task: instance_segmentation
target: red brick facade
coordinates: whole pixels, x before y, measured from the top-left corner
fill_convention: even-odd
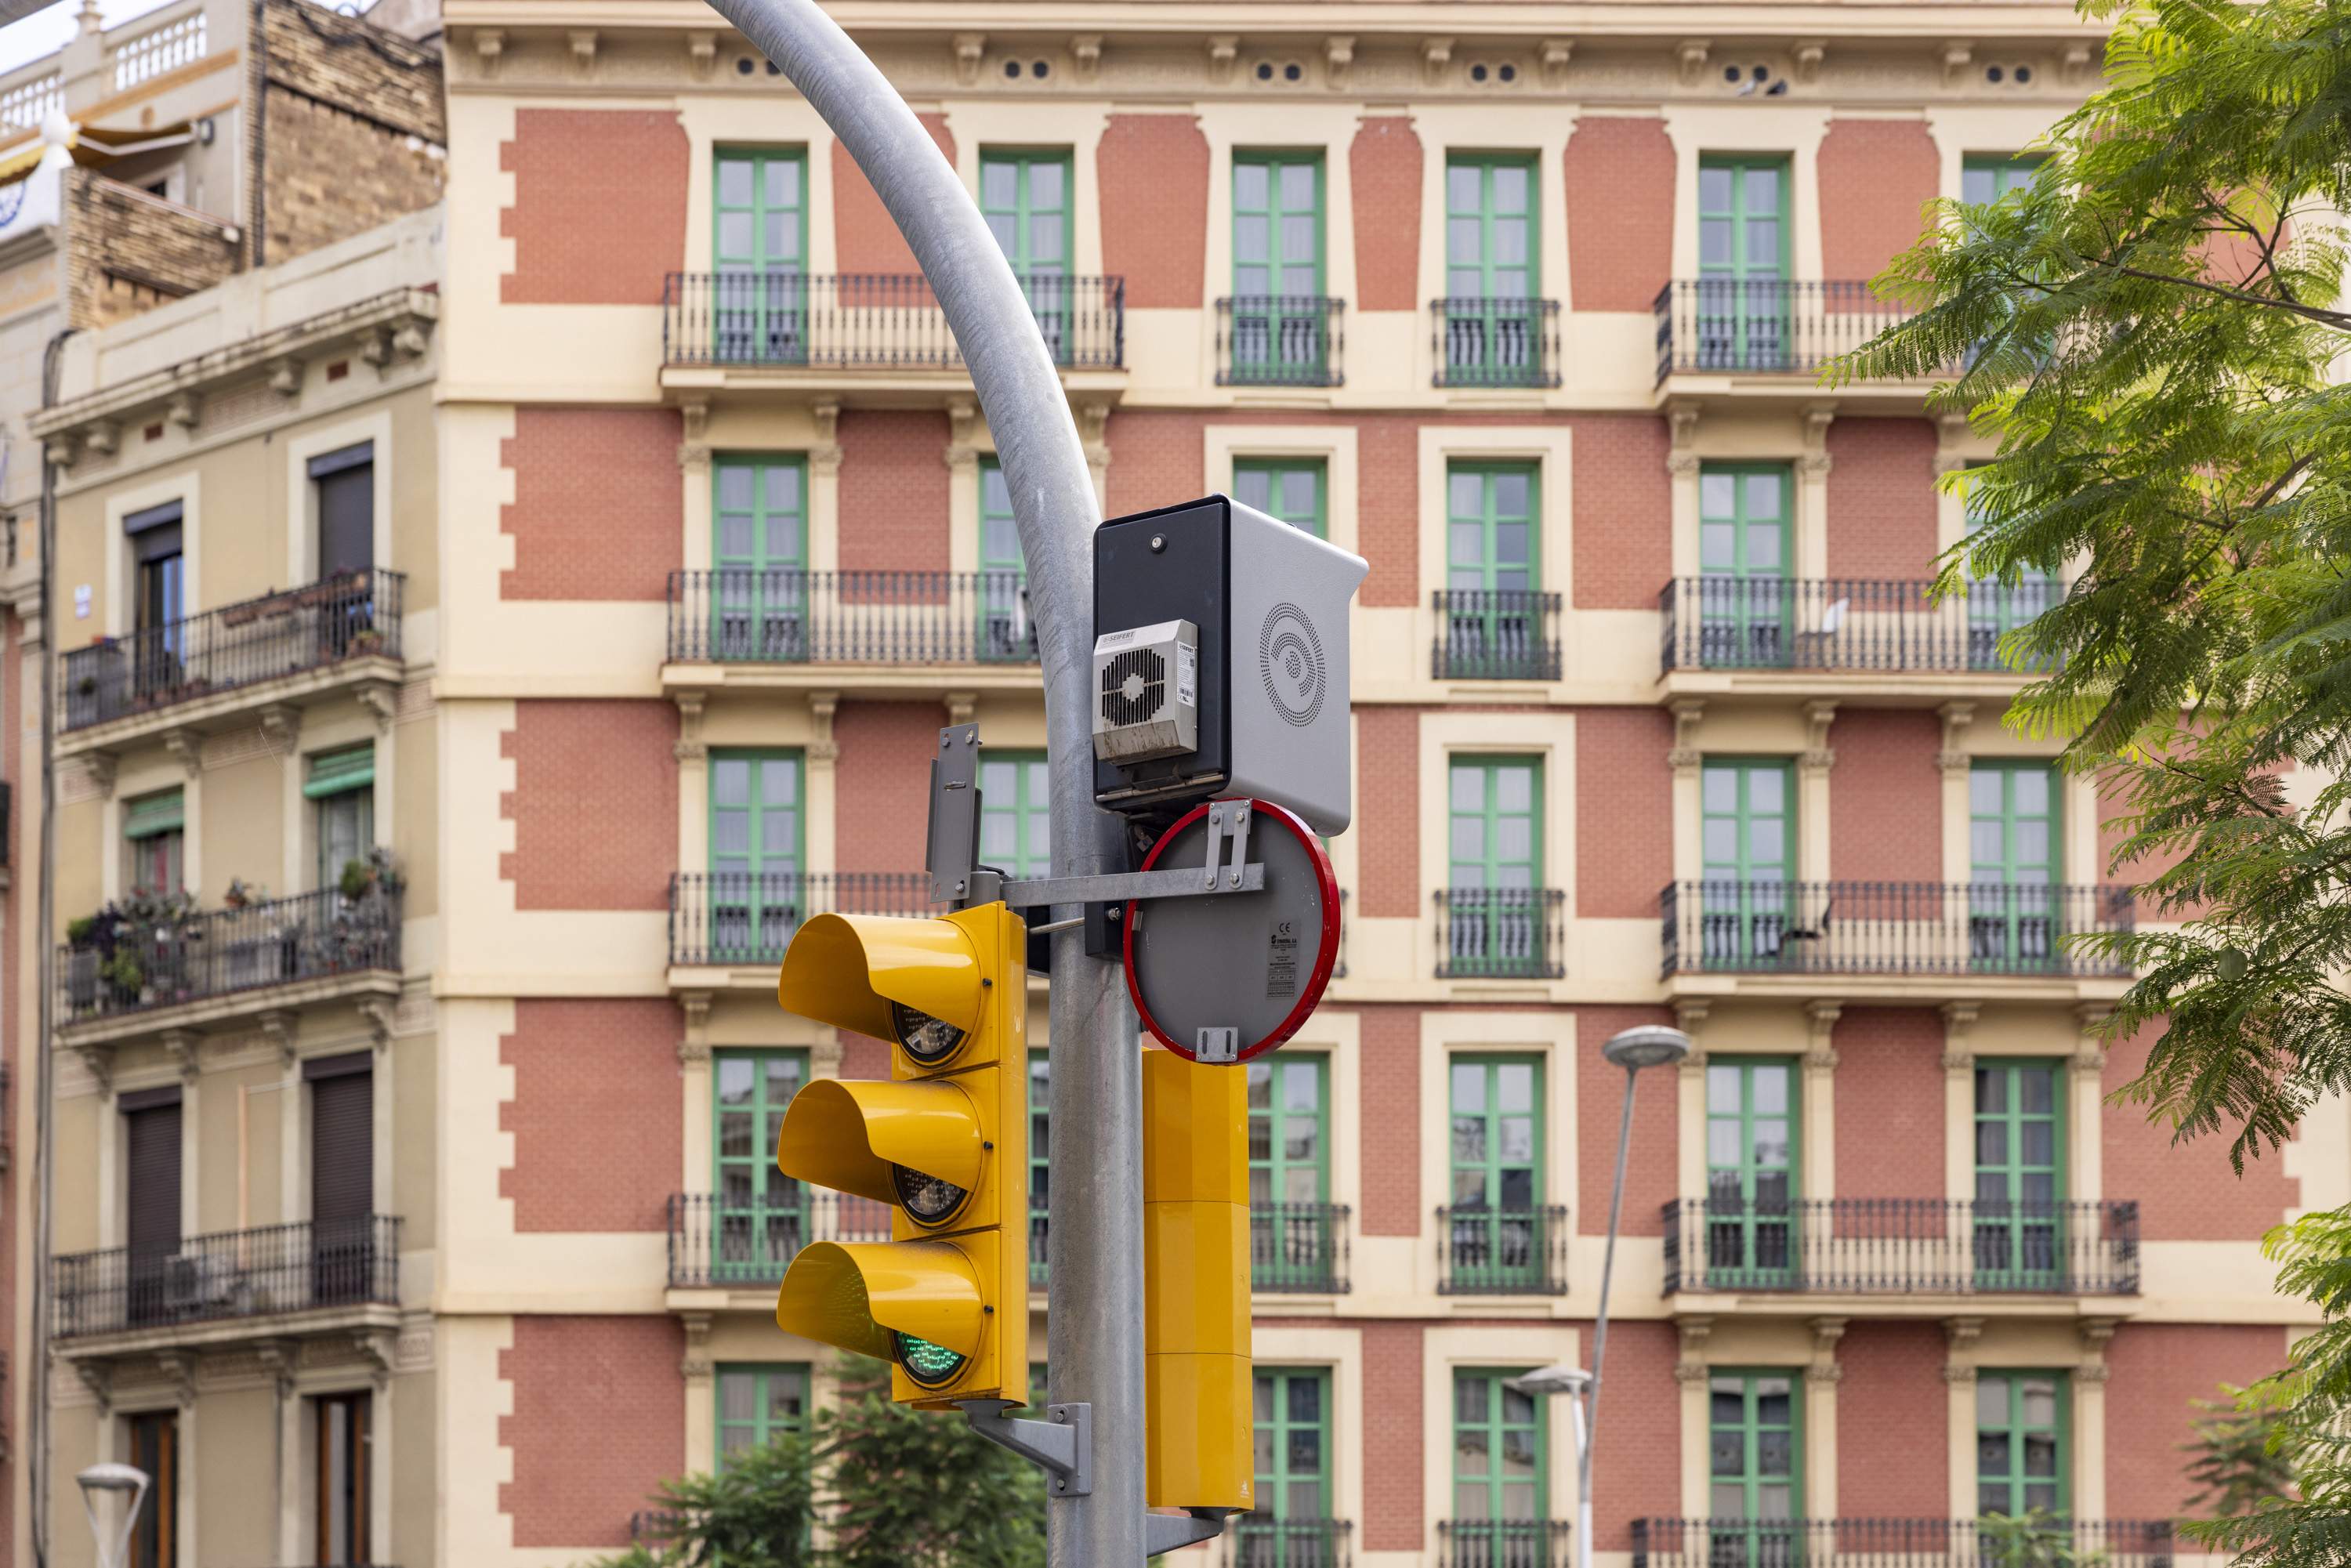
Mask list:
[[[839,561],[842,570],[947,570],[951,564],[949,526],[951,471],[946,460],[950,431],[947,415],[938,412],[851,409],[841,413],[836,435],[841,451]]]
[[[668,573],[682,565],[683,502],[676,459],[683,431],[679,413],[665,408],[555,407],[525,405],[515,409],[515,433],[501,444],[501,464],[513,473],[514,500],[502,507],[501,530],[514,539],[514,566],[501,573],[501,597],[507,600],[662,601],[668,593]]]
[[[1675,1327],[1667,1322],[1611,1317],[1604,1370],[1608,1393],[1602,1410],[1605,1437],[1593,1448],[1593,1544],[1595,1551],[1622,1552],[1631,1550],[1633,1520],[1680,1516],[1680,1385],[1675,1377],[1678,1354]],[[1575,1324],[1584,1347],[1592,1344],[1592,1324]],[[1670,1074],[1645,1074],[1651,1078],[1670,1081]],[[1553,1420],[1564,1424],[1563,1412]]]
[[[939,729],[946,723],[944,709],[933,703],[855,700],[840,704],[833,731],[841,751],[835,776],[835,862],[843,872],[907,872],[922,867],[928,808],[929,762],[937,748]]]
[[[1364,1233],[1368,1236],[1413,1236],[1422,1232],[1422,1215],[1418,1187],[1420,1013],[1411,1008],[1373,1007],[1358,1012],[1362,1064],[1361,1117],[1366,1144],[1361,1169]]]
[[[2222,1399],[2221,1383],[2242,1386],[2283,1366],[2289,1342],[2287,1332],[2274,1325],[2202,1323],[2126,1323],[2117,1329],[2105,1354],[2106,1511],[2111,1520],[2158,1520],[2184,1516],[2193,1490],[2185,1477],[2182,1447],[2191,1440],[2196,1399]]]
[[[1839,708],[1828,736],[1836,758],[1830,771],[1830,877],[1839,880],[1943,881],[1942,775],[1935,761],[1940,744],[1940,722],[1931,710]]]
[[[1831,1044],[1838,1058],[1834,1072],[1836,1196],[1865,1199],[1890,1198],[1942,1199],[1945,1196],[1945,1072],[1941,1063],[1947,1032],[1939,1013],[1926,1008],[1846,1007],[1834,1025]]]
[[[1186,114],[1112,114],[1097,148],[1103,271],[1124,279],[1127,308],[1197,309],[1202,308],[1210,162],[1208,145],[1196,117]]]
[[[1573,557],[1573,605],[1583,610],[1655,611],[1671,570],[1672,523],[1667,432],[1664,422],[1646,416],[1592,416],[1575,420],[1572,448]]]
[[[1836,1388],[1838,1514],[1845,1518],[1939,1518],[1972,1512],[1970,1506],[1951,1507],[1947,1449],[1940,1438],[1949,1393],[1942,1375],[1947,1354],[1945,1335],[1939,1323],[1855,1320],[1849,1322],[1834,1350],[1842,1375]],[[1841,1124],[1844,1087],[1839,1082]],[[1840,1170],[1840,1188],[1848,1189]]]
[[[1368,608],[1392,608],[1418,604],[1419,464],[1417,422],[1408,417],[1367,417],[1358,421],[1358,545],[1371,570],[1358,591],[1358,601]]]
[[[514,727],[502,737],[501,756],[513,761],[517,788],[502,794],[500,815],[515,823],[515,849],[500,855],[500,878],[514,884],[517,910],[665,910],[668,876],[677,869],[678,775],[674,751],[678,734],[678,711],[664,701],[541,699],[516,703]]]
[[[2150,1118],[2149,1106],[2135,1102],[2105,1104],[2101,1111],[2103,1180],[2105,1192],[2113,1197],[2138,1201],[2141,1239],[2146,1241],[2250,1241],[2284,1220],[2302,1202],[2300,1179],[2287,1174],[2285,1150],[2267,1150],[2247,1160],[2241,1178],[2229,1164],[2228,1146],[2235,1127],[2176,1142],[2168,1126]],[[2159,1030],[2151,1028],[2109,1049],[2100,1092],[2110,1093],[2138,1076]]]
[[[1657,803],[1670,799],[1673,779],[1668,755],[1674,736],[1671,716],[1656,708],[1587,708],[1575,713],[1576,915],[1583,919],[1656,918],[1659,892],[1672,877],[1672,821]]]
[[[1414,709],[1368,706],[1356,709],[1358,894],[1364,917],[1411,916],[1422,913],[1419,860],[1418,712]]]
[[[1369,1419],[1365,1419],[1363,1463],[1364,1513],[1363,1548],[1366,1551],[1418,1551],[1424,1540],[1424,1404],[1423,1326],[1416,1322],[1365,1323],[1360,1331],[1364,1405]]]
[[[512,1387],[512,1414],[499,1417],[499,1442],[513,1457],[513,1479],[499,1485],[499,1511],[512,1520],[514,1547],[581,1551],[628,1546],[630,1513],[684,1467],[684,1385],[679,1370],[685,1348],[684,1330],[674,1317],[533,1316],[513,1318],[513,1345],[499,1354],[499,1377]]]
[[[1884,268],[1893,256],[1917,243],[1925,226],[1924,206],[1939,193],[1939,159],[1932,133],[1922,120],[1834,120],[1816,154],[1823,225],[1823,274],[1830,280],[1868,280]]]
[[[500,234],[514,240],[515,267],[501,279],[501,298],[506,304],[615,305],[658,306],[668,273],[684,268],[686,202],[692,178],[688,139],[674,110],[562,110],[525,108],[516,111],[516,138],[501,145],[499,167],[514,175],[515,204],[501,214]]]
[[[1107,478],[1107,513],[1120,517],[1228,488],[1230,475],[1204,476],[1203,418],[1190,412],[1122,410],[1113,413],[1106,430],[1112,457]]]
[[[1571,1219],[1577,1234],[1604,1235],[1607,1229],[1626,1074],[1604,1060],[1601,1050],[1612,1036],[1628,1028],[1673,1023],[1671,1012],[1660,1008],[1585,1008],[1574,1010],[1578,1165]],[[1677,1081],[1674,1071],[1648,1071],[1637,1075],[1631,1146],[1626,1168],[1621,1235],[1652,1238],[1662,1234],[1662,1205],[1677,1197]]]
[[[659,1232],[666,1227],[665,1199],[678,1186],[683,1134],[675,1118],[647,1113],[678,1096],[677,1047],[684,1020],[668,998],[517,998],[513,1032],[501,1036],[501,1061],[514,1070],[514,1096],[500,1106],[500,1127],[514,1136],[514,1163],[500,1174],[500,1195],[513,1202],[517,1232]]]
[[[1579,120],[1565,145],[1563,160],[1569,254],[1570,308],[1579,311],[1649,311],[1670,276],[1677,160],[1662,119],[1585,116]]]
[[[1359,308],[1365,310],[1410,310],[1423,308],[1418,282],[1423,147],[1409,117],[1365,117],[1351,143],[1349,163]]]
[[[1829,427],[1826,451],[1833,464],[1828,478],[1826,540],[1827,574],[1834,579],[1914,581],[1933,578],[1937,553],[1936,440],[1932,426],[1921,419],[1840,418]],[[1858,602],[1854,611],[1865,612],[1871,606]]]
[[[910,275],[921,270],[881,198],[844,144],[836,140],[831,143],[832,216],[837,266],[842,274]],[[925,111],[918,116],[951,167],[956,156],[956,144],[943,115]]]

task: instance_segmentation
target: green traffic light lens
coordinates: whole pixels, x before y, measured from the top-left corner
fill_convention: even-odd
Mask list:
[[[893,1330],[893,1339],[897,1361],[912,1381],[924,1387],[939,1387],[950,1382],[962,1371],[967,1358],[945,1347]]]
[[[935,1064],[952,1056],[966,1040],[965,1031],[941,1019],[893,1000],[891,1007],[893,1029],[900,1046],[917,1062],[926,1065]]]
[[[933,1226],[940,1225],[953,1217],[964,1205],[969,1195],[967,1189],[903,1165],[893,1165],[893,1186],[902,1207],[917,1222]]]

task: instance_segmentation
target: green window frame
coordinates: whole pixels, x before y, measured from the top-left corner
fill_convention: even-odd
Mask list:
[[[1802,1372],[1792,1368],[1716,1369],[1709,1372],[1708,1456],[1711,1559],[1717,1563],[1752,1564],[1796,1562],[1801,1555],[1795,1535],[1803,1514]]]
[[[1544,809],[1543,761],[1538,757],[1459,757],[1450,763],[1448,787],[1447,951],[1450,972],[1457,975],[1526,975],[1542,973],[1547,962],[1543,889]]]
[[[1046,1239],[1050,1201],[1050,1052],[1040,1049],[1028,1054],[1028,1103],[1029,1122],[1029,1256],[1031,1286],[1042,1288],[1047,1277]],[[1043,1364],[1032,1365],[1036,1388],[1042,1390]]]
[[[1447,478],[1447,591],[1445,599],[1445,672],[1453,678],[1540,678],[1554,674],[1541,613],[1541,476],[1539,465],[1521,462],[1456,462],[1448,465]]]
[[[374,842],[374,743],[365,743],[310,756],[303,793],[311,803],[312,829],[316,852],[315,886],[320,889],[338,887],[349,862],[364,860]]]
[[[1319,1521],[1332,1517],[1334,1490],[1331,1461],[1331,1377],[1326,1368],[1258,1367],[1253,1374],[1252,1418],[1255,1450],[1256,1506],[1242,1525],[1245,1539],[1253,1526],[1261,1530],[1272,1521]],[[1296,1560],[1295,1548],[1286,1554],[1277,1546],[1268,1560],[1280,1562]]]
[[[1018,880],[1048,876],[1050,865],[1050,776],[1043,750],[986,751],[980,763],[978,780],[982,806],[980,855],[984,863],[1002,870]]]
[[[983,149],[980,159],[978,204],[984,218],[1022,286],[1056,363],[1067,363],[1071,343],[1071,284],[1074,225],[1073,162],[1070,150]]]
[[[1500,1564],[1547,1560],[1537,1537],[1514,1535],[1497,1526],[1543,1521],[1549,1517],[1547,1437],[1540,1397],[1510,1387],[1508,1382],[1526,1370],[1458,1369],[1454,1375],[1453,1529],[1466,1549],[1463,1560]]]
[[[798,750],[712,749],[707,762],[709,874],[706,941],[713,961],[779,962],[805,911],[806,887],[804,875],[805,789],[803,757]]]
[[[774,1157],[783,1116],[793,1096],[809,1080],[807,1051],[723,1048],[712,1052],[712,1127],[713,1193],[707,1222],[710,1277],[716,1282],[773,1283],[810,1238],[809,1189],[777,1168]]]
[[[1029,615],[1025,562],[1008,488],[998,457],[988,453],[978,463],[978,606],[977,650],[980,662],[1015,663],[1037,660],[1034,630]]]
[[[2012,582],[1970,576],[1968,588],[1969,661],[1970,669],[1995,670],[2021,667],[2030,672],[2032,665],[2015,666],[2001,655],[2001,639],[2008,632],[2036,619],[2059,598],[2056,579],[2045,571],[2033,569],[2020,571]],[[1966,495],[1965,512],[1966,528],[1970,539],[1981,526],[1977,488],[1970,484]],[[1991,460],[1975,458],[1965,465],[1969,471],[1986,466]]]
[[[1232,296],[1229,373],[1233,382],[1321,384],[1326,380],[1328,348],[1324,304],[1324,222],[1323,164],[1321,153],[1300,152],[1236,152],[1232,170]]]
[[[784,1434],[804,1434],[809,1428],[810,1366],[800,1363],[721,1363],[716,1372],[716,1454],[721,1466],[738,1454],[760,1448]]]
[[[2063,1518],[2070,1510],[2071,1446],[2070,1376],[2062,1370],[1979,1370],[1977,1376],[1977,1513],[2022,1518],[2035,1512]]]
[[[1706,1278],[1718,1288],[1784,1286],[1795,1278],[1800,1265],[1797,1197],[1800,1189],[1801,1080],[1793,1059],[1715,1056],[1705,1068],[1708,1181]]]
[[[1541,1056],[1520,1054],[1456,1054],[1448,1063],[1449,1173],[1446,1243],[1453,1293],[1520,1292],[1542,1289],[1549,1281],[1550,1225],[1546,1209],[1544,1063]]]
[[[717,292],[711,317],[716,355],[720,361],[803,363],[808,359],[806,259],[808,186],[805,148],[766,149],[718,148],[713,155],[713,267]]]
[[[1699,892],[1700,946],[1707,967],[1738,969],[1802,961],[1802,943],[1789,944],[1798,906],[1796,796],[1792,765],[1787,758],[1707,758],[1701,767],[1701,827],[1702,882]]]
[[[2070,1218],[2066,1201],[2068,1141],[2065,1065],[2052,1060],[1979,1057],[1974,1073],[1975,1195],[1973,1222],[1975,1276],[1978,1289],[2046,1290],[2060,1284],[2068,1273]]]
[[[1973,154],[1962,158],[1961,203],[1970,205],[1987,205],[1997,202],[2014,191],[2031,185],[2043,160],[2038,157]]]
[[[1539,160],[1530,153],[1450,154],[1446,166],[1446,298],[1443,303],[1442,376],[1445,385],[1531,385],[1542,370],[1543,318],[1540,302],[1541,246]]]
[[[1300,457],[1251,457],[1234,460],[1232,478],[1234,498],[1322,538],[1327,538],[1328,472],[1325,459]]]
[[[1706,463],[1699,471],[1700,657],[1705,667],[1786,667],[1792,650],[1793,590],[1788,577],[1792,556],[1794,480],[1792,465],[1782,463]]]
[[[1785,154],[1701,154],[1698,172],[1698,369],[1788,369],[1792,343],[1787,291],[1792,229],[1789,215],[1792,161]]]
[[[1970,924],[1971,959],[1976,967],[2004,972],[2052,970],[2063,967],[2061,894],[2057,889],[2062,835],[2062,800],[2054,768],[2045,763],[2032,761],[1976,761],[1970,767]]]
[[[1335,1289],[1337,1236],[1329,1205],[1330,1167],[1329,1060],[1323,1053],[1290,1051],[1246,1065],[1252,1272],[1256,1288],[1276,1291]]]
[[[709,631],[714,656],[722,661],[792,662],[809,658],[807,549],[808,479],[805,455],[797,454],[722,455],[713,463],[713,580]]]

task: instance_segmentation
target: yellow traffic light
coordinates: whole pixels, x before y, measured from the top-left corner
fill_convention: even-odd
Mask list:
[[[1027,1403],[1028,1260],[1025,925],[998,903],[929,919],[823,915],[811,917],[792,938],[778,978],[778,1004],[799,1015],[893,1042],[891,1081],[815,1081],[794,1097],[778,1133],[778,1168],[791,1177],[893,1207],[891,1243],[811,1243],[790,1264],[778,1296],[777,1322],[787,1332],[891,1362],[899,1402],[946,1409],[964,1400],[1000,1398]]]

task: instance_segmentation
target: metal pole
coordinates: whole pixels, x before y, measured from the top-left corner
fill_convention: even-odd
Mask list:
[[[1102,519],[1092,480],[1059,377],[1027,298],[967,191],[919,121],[875,67],[813,0],[711,0],[714,6],[770,58],[830,126],[874,186],[928,279],[971,374],[1007,481],[1021,543],[1042,668],[1050,768],[1053,875],[1089,875],[1113,870],[1120,824],[1093,806],[1088,692],[1092,613],[1092,534]],[[1056,1137],[1050,1194],[1048,1348],[1051,1400],[1092,1404],[1094,1490],[1091,1496],[1048,1500],[1050,1568],[1139,1568],[1144,1560],[1144,1411],[1140,1058],[1136,1023],[1115,963],[1085,956],[1081,929],[1052,936],[1050,1113]],[[1056,919],[1082,914],[1075,904],[1054,907]]]
[[[1577,1560],[1582,1568],[1591,1568],[1593,1521],[1592,1478],[1608,1318],[1608,1305],[1614,1250],[1620,1226],[1638,1067],[1627,1066],[1620,1133],[1594,1333],[1590,1384],[1581,1429],[1578,1487],[1579,1510]]]

